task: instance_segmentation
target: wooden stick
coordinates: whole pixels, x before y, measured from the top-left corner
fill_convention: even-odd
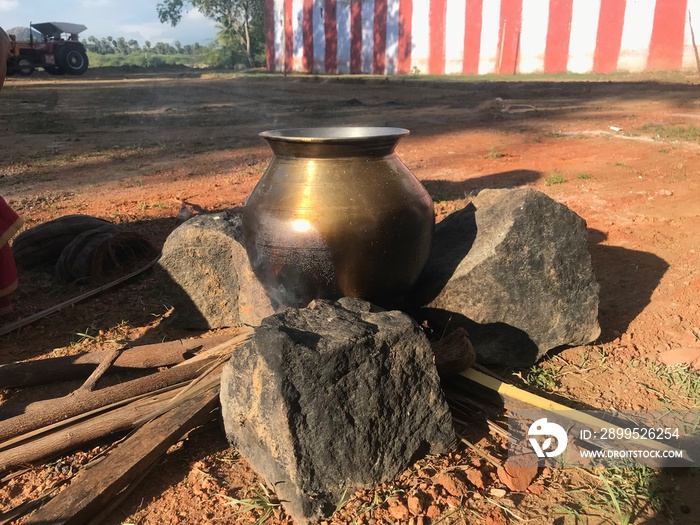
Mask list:
[[[205,423],[214,417],[213,411],[218,403],[218,388],[213,388],[186,402],[140,428],[129,438],[93,467],[80,473],[66,489],[48,502],[27,520],[25,524],[83,524],[99,513],[105,505],[131,483],[138,479],[141,473],[151,465],[185,434],[193,428]]]
[[[15,447],[52,432],[56,432],[62,429],[119,408],[159,394],[183,388],[188,383],[185,382],[129,398],[82,413],[52,424],[33,430],[0,443],[0,452],[10,448]],[[12,478],[13,474],[1,478],[0,483]]]
[[[122,350],[121,348],[117,347],[109,351],[102,361],[78,390],[92,392],[98,380],[103,376],[116,360],[119,356]]]
[[[12,523],[16,523],[16,520],[40,507],[44,502],[50,500],[59,487],[67,483],[67,479],[61,479],[45,490],[38,496],[31,500],[22,503],[7,511],[0,514],[0,525],[8,525]]]
[[[477,447],[466,439],[462,438],[461,442],[484,459],[492,464],[498,468],[502,467],[502,463],[495,458],[487,452]]]
[[[230,353],[234,348],[250,338],[253,330],[249,330],[211,349],[207,355],[199,356],[174,367],[143,378],[137,379],[92,392],[78,390],[67,396],[29,405],[23,414],[2,421],[2,411],[0,406],[0,450],[6,447],[4,441],[51,424],[119,401],[167,387],[185,381],[189,381],[201,375],[211,364],[219,361]]]
[[[33,463],[46,458],[53,457],[100,438],[135,428],[140,420],[164,406],[176,395],[177,389],[136,401],[127,405],[41,436],[33,440],[0,452],[0,470],[9,470],[24,464]]]
[[[202,392],[219,385],[221,380],[221,373],[224,363],[223,361],[217,361],[210,368],[201,375],[182,388],[164,404],[145,416],[135,421],[134,426],[139,426],[154,418],[159,416],[181,403],[186,399],[198,395]]]
[[[5,388],[25,387],[84,378],[89,376],[97,364],[103,361],[109,351],[86,352],[70,356],[58,357],[0,365],[0,385]],[[232,339],[231,333],[204,338],[200,337],[138,346],[124,349],[109,370],[111,372],[121,372],[133,369],[144,369],[175,365],[186,360],[188,354],[206,350]]]
[[[502,65],[504,51],[505,41],[506,24],[507,20],[504,20],[503,23],[501,36],[500,40],[500,44],[498,64],[498,75],[502,75]]]
[[[83,300],[98,294],[138,275],[153,266],[158,260],[158,257],[143,267],[115,280],[111,282],[54,306],[36,313],[27,317],[5,325],[0,327],[0,336],[10,333],[59,311],[66,307],[71,306]]]
[[[12,437],[21,435],[27,432],[100,407],[112,403],[192,379],[201,373],[213,359],[207,361],[187,363],[141,378],[101,389],[95,392],[77,391],[65,397],[40,402],[29,405],[23,414],[0,421],[0,443]],[[0,411],[0,420],[2,415]]]
[[[230,357],[230,354],[233,348],[239,346],[251,338],[254,331],[252,328],[244,328],[240,333],[235,336],[231,336],[223,342],[206,350],[199,353],[187,362],[190,363],[194,363],[203,360],[210,360],[211,358]],[[186,363],[182,363],[175,366],[182,366]]]
[[[688,10],[688,21],[690,28],[691,41],[693,46],[694,53],[696,61],[696,65],[699,76],[700,74],[700,54],[699,54],[695,39],[694,30],[692,24],[692,19],[691,12],[692,11]]]

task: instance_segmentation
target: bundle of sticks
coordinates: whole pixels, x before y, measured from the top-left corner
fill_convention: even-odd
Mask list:
[[[155,461],[190,431],[216,418],[221,369],[233,350],[251,337],[252,330],[247,329],[237,334],[185,340],[126,348],[115,347],[111,350],[0,366],[0,385],[7,388],[21,388],[88,377],[80,387],[63,397],[41,401],[24,406],[8,403],[0,406],[0,476],[28,464],[44,461],[101,438],[128,435],[116,444],[111,452],[89,468],[82,470],[56,498],[57,487],[33,501],[0,515],[0,524],[10,522],[42,505],[24,523],[98,523],[114,506],[130,485],[134,485]],[[105,374],[139,369],[159,369],[148,375],[95,390],[96,382]]]

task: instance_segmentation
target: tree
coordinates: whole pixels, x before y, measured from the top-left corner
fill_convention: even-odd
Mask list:
[[[182,18],[182,11],[187,5],[196,9],[207,17],[217,22],[220,26],[219,38],[224,46],[231,47],[234,53],[242,50],[250,67],[256,67],[255,55],[264,45],[264,0],[165,0],[157,5],[158,16],[161,22],[176,26]]]
[[[85,42],[84,40],[85,47],[90,51],[98,54],[102,54],[103,49],[100,41],[94,36],[89,36]]]
[[[151,49],[151,43],[148,39],[144,41],[143,49],[145,52],[145,56],[146,66],[149,67],[150,65],[149,52]]]
[[[127,55],[129,52],[129,47],[124,37],[118,37],[114,42],[113,40],[113,44],[115,47],[117,52],[122,55]]]
[[[113,39],[110,35],[105,38],[101,39],[101,54],[114,54],[115,52],[113,43],[115,43]]]
[[[158,42],[154,45],[153,49],[154,53],[162,55],[165,55],[170,54],[169,44],[168,44],[164,42]]]

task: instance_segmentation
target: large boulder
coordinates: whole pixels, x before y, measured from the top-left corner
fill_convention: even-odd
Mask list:
[[[416,287],[416,303],[428,306],[421,313],[433,325],[450,329],[463,325],[469,332],[480,362],[520,367],[529,366],[550,350],[560,346],[586,344],[596,339],[601,332],[598,322],[599,286],[595,279],[587,246],[587,231],[585,221],[570,209],[535,190],[518,189],[514,190],[486,190],[480,193],[474,203],[448,217],[436,226],[433,251],[427,266]]]
[[[240,212],[227,211],[219,213],[195,216],[174,230],[166,240],[159,263],[166,293],[172,301],[178,325],[188,329],[209,329],[247,325],[257,325],[265,317],[272,314],[274,310],[262,286],[253,273],[242,240],[242,221]]]
[[[343,496],[361,487],[394,478],[420,454],[445,452],[455,439],[451,416],[442,393],[429,341],[412,319],[399,311],[379,311],[364,300],[344,298],[335,303],[318,300],[303,309],[289,309],[265,319],[249,342],[235,351],[222,372],[221,400],[223,421],[228,439],[276,491],[286,510],[300,524],[329,516]]]

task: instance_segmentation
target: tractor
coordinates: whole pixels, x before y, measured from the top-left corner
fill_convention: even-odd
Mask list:
[[[78,24],[54,22],[30,24],[28,41],[18,41],[14,35],[9,35],[11,42],[10,53],[7,59],[7,75],[19,74],[24,76],[31,75],[36,68],[42,68],[48,73],[54,75],[82,75],[88,68],[89,63],[85,48],[78,40],[78,34],[87,29],[84,25]]]

